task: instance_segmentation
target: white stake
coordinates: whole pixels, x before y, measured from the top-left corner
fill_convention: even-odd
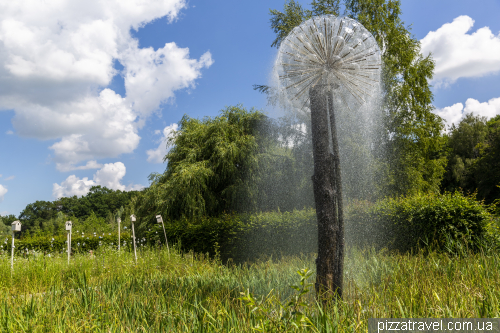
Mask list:
[[[12,231],[12,244],[11,249],[12,247],[11,256],[11,273],[12,275],[13,267],[14,251],[14,231]]]
[[[169,255],[169,249],[168,242],[165,229],[162,217],[160,216],[162,215],[156,215],[157,222],[162,224],[163,229],[166,242],[167,250]]]
[[[132,214],[131,216],[131,220],[133,236],[133,242],[134,248],[135,262],[137,265],[137,260],[136,245],[135,232],[134,227],[134,223],[136,220],[136,219],[135,215]]]
[[[12,222],[12,238],[11,257],[11,275],[12,277],[13,270],[14,252],[15,245],[14,244],[14,236],[16,231],[21,231],[21,224],[19,220]]]
[[[66,224],[66,231],[68,231],[67,236],[67,244],[68,262],[68,266],[70,263],[71,245],[71,239],[72,223],[71,221],[67,221]]]
[[[120,251],[120,228],[121,218],[117,218],[118,226],[118,251]]]

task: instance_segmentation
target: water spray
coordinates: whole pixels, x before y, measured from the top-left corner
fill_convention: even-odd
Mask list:
[[[344,249],[344,223],[340,159],[334,103],[334,99],[339,99],[349,110],[358,108],[374,95],[379,83],[381,64],[381,53],[375,38],[358,22],[347,17],[337,17],[333,15],[325,15],[307,20],[292,30],[280,46],[277,63],[277,69],[279,78],[278,91],[293,107],[311,112],[311,120],[314,162],[314,174],[312,178],[318,224],[318,249],[316,291],[319,298],[326,299],[328,294],[342,297]]]

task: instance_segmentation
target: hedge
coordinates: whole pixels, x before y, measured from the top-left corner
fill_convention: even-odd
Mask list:
[[[478,251],[485,243],[494,240],[498,245],[499,233],[498,226],[494,225],[488,207],[470,197],[457,192],[440,195],[425,194],[396,198],[389,198],[373,203],[361,201],[351,202],[346,208],[346,245],[385,247],[403,252],[429,246],[438,251],[456,251],[456,246]],[[268,212],[250,215],[224,214],[218,217],[206,217],[194,220],[184,219],[166,222],[165,227],[169,244],[178,243],[182,250],[208,254],[212,256],[219,255],[223,261],[231,258],[235,261],[243,261],[262,256],[278,256],[317,252],[317,226],[315,209],[308,208],[291,212]],[[45,252],[62,252],[66,251],[65,236],[51,238],[43,237],[16,240],[16,252],[21,253],[27,249]],[[73,252],[95,250],[103,246],[116,247],[117,234],[106,234],[102,236],[88,236],[74,235],[72,241]],[[137,239],[139,246],[154,245],[165,242],[162,226],[155,224]],[[0,239],[0,252],[10,251],[10,237],[2,244]],[[130,233],[122,233],[122,241],[131,246]]]
[[[169,241],[179,242],[182,250],[187,251],[191,250],[201,253],[209,253],[212,257],[218,252],[224,261],[230,258],[237,262],[251,259],[261,256],[279,256],[283,254],[290,255],[317,251],[317,229],[315,211],[311,208],[298,211],[288,212],[269,212],[249,215],[224,214],[219,217],[206,217],[195,220],[183,219],[166,223],[165,228]],[[154,242],[164,242],[163,230],[159,224],[149,230],[146,237]]]
[[[349,205],[347,215],[349,216],[348,233],[351,237],[351,244],[374,246],[378,248],[385,247],[391,250],[405,252],[415,249],[430,247],[435,251],[455,252],[459,249],[479,250],[486,244],[492,244],[499,235],[488,207],[471,196],[465,196],[460,192],[440,194],[420,194],[411,196],[395,198],[387,198],[373,204],[366,202],[356,202]]]

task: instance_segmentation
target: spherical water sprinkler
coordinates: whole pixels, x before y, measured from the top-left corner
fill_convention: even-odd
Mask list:
[[[362,104],[376,91],[380,76],[381,60],[381,53],[375,38],[358,22],[347,17],[337,17],[332,14],[313,18],[305,22],[293,29],[280,46],[277,64],[277,68],[279,77],[278,88],[294,106],[302,109],[310,107],[310,100],[309,91],[313,88],[320,86],[327,92],[334,94],[341,98],[347,107],[352,106],[352,101]]]
[[[334,100],[340,100],[342,105],[350,110],[359,107],[372,97],[378,89],[381,65],[381,54],[375,38],[358,22],[350,18],[325,15],[307,20],[292,30],[280,46],[277,62],[278,84],[278,93],[283,97],[286,104],[291,104],[294,108],[311,112],[311,122],[314,164],[313,186],[318,224],[318,247],[316,292],[318,297],[325,301],[332,295],[342,298],[344,249],[344,226],[340,161],[334,105]]]

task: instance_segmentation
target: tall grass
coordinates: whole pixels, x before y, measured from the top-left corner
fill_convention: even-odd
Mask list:
[[[314,268],[314,256],[288,257],[277,260],[270,258],[243,265],[223,264],[217,259],[191,253],[183,254],[171,247],[170,254],[164,249],[143,249],[138,252],[138,264],[134,263],[133,253],[106,249],[100,250],[93,258],[88,254],[75,255],[68,266],[66,256],[46,257],[16,258],[14,271],[11,278],[10,257],[0,256],[0,327],[3,332],[250,332],[258,323],[257,311],[251,312],[240,299],[242,292],[251,292],[268,318],[276,318],[282,304],[296,292],[288,286],[296,284],[299,278],[297,271],[305,267]],[[376,317],[386,318],[405,317],[421,318],[432,317],[498,317],[500,313],[500,258],[498,254],[473,253],[466,257],[453,257],[438,253],[405,255],[350,249],[345,266],[345,296],[343,301],[322,307],[315,302],[314,288],[302,297],[307,305],[303,311],[313,324],[308,327],[287,327],[286,331],[338,332],[352,332],[367,331],[367,318]],[[313,273],[309,282],[315,282]]]

